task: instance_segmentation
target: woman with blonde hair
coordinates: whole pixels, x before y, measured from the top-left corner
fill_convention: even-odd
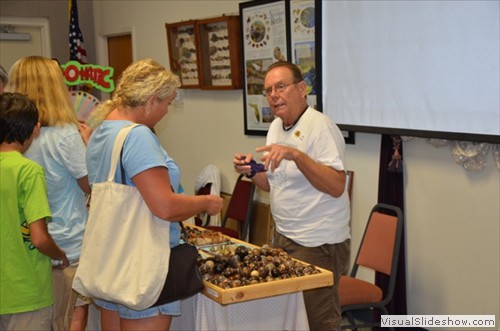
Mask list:
[[[168,153],[164,150],[152,129],[166,114],[180,84],[179,79],[159,63],[151,59],[144,59],[131,64],[121,75],[112,99],[99,105],[95,115],[105,120],[94,130],[87,147],[87,168],[91,185],[107,181],[112,150],[117,133],[124,127],[133,124],[141,124],[130,131],[124,143],[120,163],[124,170],[125,184],[136,187],[152,213],[170,223],[170,246],[174,247],[180,243],[180,227],[178,223],[204,211],[213,216],[221,211],[223,203],[221,198],[214,195],[190,196],[179,193],[181,174],[178,166]],[[101,330],[168,330],[173,316],[180,315],[180,300],[140,311],[133,310],[122,305],[93,298],[101,313]],[[122,182],[122,172],[118,166],[114,179],[118,183]]]
[[[35,103],[39,111],[39,120],[41,124],[40,134],[25,153],[25,156],[39,163],[45,170],[48,197],[52,214],[52,221],[48,223],[49,232],[57,243],[67,254],[71,266],[63,270],[57,268],[53,268],[54,296],[55,300],[53,326],[53,330],[85,330],[88,311],[88,299],[79,296],[71,287],[73,278],[79,261],[84,232],[88,214],[86,203],[86,193],[90,193],[85,160],[85,142],[89,139],[91,131],[87,126],[78,122],[75,111],[71,105],[61,68],[56,61],[38,56],[32,56],[19,59],[12,67],[6,91],[15,92],[25,95]],[[53,261],[54,266],[60,261]]]
[[[4,89],[8,82],[8,75],[5,69],[0,64],[0,94],[4,92]]]

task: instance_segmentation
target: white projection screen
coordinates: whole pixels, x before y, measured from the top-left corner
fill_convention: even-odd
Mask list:
[[[333,119],[343,130],[407,135],[434,138],[479,141],[500,143],[500,1],[328,1],[321,1],[321,35],[322,111]]]

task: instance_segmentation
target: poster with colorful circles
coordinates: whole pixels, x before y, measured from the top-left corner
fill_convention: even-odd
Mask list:
[[[284,1],[252,1],[240,4],[240,15],[242,27],[244,70],[245,120],[245,134],[265,135],[274,117],[270,111],[267,100],[263,95],[264,75],[269,65],[279,60],[290,60],[288,52],[287,27],[288,17],[288,3]]]
[[[315,31],[315,4],[314,0],[295,0],[290,3],[291,38],[290,36],[292,52],[291,53],[292,62],[299,66],[301,70],[308,89],[308,104],[317,108],[317,90],[318,86],[316,78],[316,54]]]

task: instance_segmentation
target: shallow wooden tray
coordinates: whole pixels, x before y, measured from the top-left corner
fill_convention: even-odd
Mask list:
[[[203,294],[221,304],[228,304],[252,300],[278,295],[333,285],[333,272],[316,267],[321,271],[321,273],[294,278],[282,279],[275,281],[243,286],[229,289],[223,289],[204,280],[205,288]]]
[[[228,289],[224,289],[213,284],[204,280],[205,288],[202,293],[206,296],[221,304],[229,304],[257,299],[290,293],[333,285],[333,272],[316,266],[320,273],[293,278],[281,279],[275,281],[267,282]],[[239,240],[231,238],[233,245],[244,245],[250,248],[260,248],[258,246]],[[201,256],[208,256],[212,254],[205,250],[200,250]],[[309,264],[296,259],[295,260],[305,264]]]

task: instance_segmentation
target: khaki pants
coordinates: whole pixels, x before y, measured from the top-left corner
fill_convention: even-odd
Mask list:
[[[341,319],[342,321],[338,289],[341,274],[346,274],[349,267],[350,255],[350,238],[342,243],[332,244],[327,244],[317,247],[305,247],[300,245],[276,232],[275,231],[274,242],[275,247],[281,247],[292,257],[297,259],[331,271],[334,273],[334,284],[333,286],[303,291],[310,330],[326,330],[331,331],[336,330],[340,330]]]
[[[31,331],[50,330],[51,326],[52,319],[53,313],[53,306],[48,307],[32,311],[20,313],[0,315],[0,330],[13,331]]]
[[[71,320],[74,308],[77,301],[78,295],[72,288],[72,284],[76,271],[76,267],[70,266],[63,270],[57,269],[53,269],[54,304],[54,310],[52,326],[52,331],[64,331],[69,330],[71,324]]]

